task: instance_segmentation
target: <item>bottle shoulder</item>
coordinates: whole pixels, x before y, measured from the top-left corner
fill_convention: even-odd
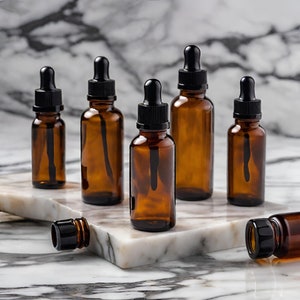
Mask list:
[[[212,110],[214,109],[214,105],[210,98],[206,96],[203,97],[205,98],[193,97],[189,97],[181,95],[177,95],[171,102],[171,108],[172,110],[177,109],[185,109],[189,108],[207,110]]]
[[[175,143],[172,137],[168,134],[166,134],[163,138],[161,137],[154,138],[150,138],[144,135],[140,134],[133,138],[133,139],[130,144],[130,147],[148,147],[152,146],[165,147],[174,147],[175,145]]]
[[[247,133],[258,136],[265,136],[266,134],[265,130],[259,123],[258,126],[252,127],[242,127],[242,126],[238,124],[234,124],[229,127],[228,132],[229,135],[243,135],[246,133]]]
[[[63,119],[59,116],[54,117],[44,116],[37,116],[33,119],[32,124],[32,126],[35,127],[41,127],[49,125],[51,125],[54,127],[64,127],[65,125],[65,123]]]
[[[121,111],[118,108],[114,107],[108,109],[106,108],[101,109],[93,107],[90,107],[83,111],[83,112],[81,116],[81,119],[90,119],[99,117],[99,115],[104,117],[106,119],[110,119],[110,118],[116,121],[119,119],[123,119],[123,115]]]

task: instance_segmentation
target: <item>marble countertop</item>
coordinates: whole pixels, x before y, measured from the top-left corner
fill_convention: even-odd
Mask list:
[[[236,248],[220,251],[124,270],[83,249],[67,252],[58,252],[51,246],[50,231],[50,223],[44,222],[35,222],[2,213],[0,217],[0,299],[124,299],[297,299],[299,292],[300,260],[280,261],[273,258],[257,262],[251,260],[248,256],[245,247]],[[297,173],[300,167],[300,160],[296,154],[300,141],[291,138],[269,135],[266,174],[266,202],[276,203],[290,211],[300,209],[300,194],[299,183],[300,177]],[[215,188],[225,191],[224,147],[226,143],[224,137],[216,136]],[[69,162],[68,175],[69,180],[78,180],[79,162]],[[237,208],[237,214],[243,214],[247,208]],[[7,176],[11,176],[13,171],[7,171]]]
[[[79,251],[57,253],[50,244],[49,233],[49,224],[21,220],[17,221],[1,223],[0,257],[0,299],[174,299],[268,299],[299,299],[299,290],[300,262],[286,263],[279,263],[269,260],[260,265],[249,259],[244,248],[240,248],[151,265],[146,267],[127,270],[123,270],[85,251]]]
[[[1,67],[0,86],[0,178],[13,178],[4,187],[15,184],[20,173],[30,173],[30,131],[33,114],[32,110],[34,91],[39,85],[39,69],[45,65],[51,65],[56,70],[56,86],[62,89],[65,108],[62,114],[67,130],[67,178],[69,182],[80,182],[79,123],[80,114],[88,105],[86,100],[87,84],[93,73],[93,59],[99,55],[107,56],[111,63],[110,76],[115,79],[118,99],[116,105],[125,115],[125,169],[128,168],[128,144],[135,134],[136,106],[143,98],[143,83],[153,77],[161,80],[163,87],[163,100],[169,103],[177,93],[177,70],[183,66],[183,48],[190,43],[197,44],[202,49],[202,66],[208,71],[209,95],[215,106],[215,145],[214,190],[224,194],[226,190],[226,130],[232,123],[233,99],[239,95],[239,79],[246,74],[256,79],[256,96],[262,100],[263,116],[262,123],[267,132],[266,205],[261,207],[260,214],[271,214],[270,202],[287,211],[300,211],[300,148],[299,93],[300,89],[299,28],[299,0],[278,1],[270,0],[261,1],[185,0],[146,1],[138,0],[54,0],[46,2],[38,0],[0,0],[0,63]],[[232,300],[237,299],[299,299],[300,260],[286,261],[271,259],[255,262],[248,257],[245,246],[123,270],[85,249],[68,252],[57,252],[51,245],[49,224],[0,213],[0,299],[204,299]],[[247,208],[235,208],[236,217],[245,216]],[[125,187],[128,188],[128,172],[125,172]]]

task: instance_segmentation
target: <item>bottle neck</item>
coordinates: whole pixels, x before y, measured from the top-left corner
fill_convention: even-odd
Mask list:
[[[90,235],[89,226],[86,219],[82,217],[83,218],[78,218],[74,220],[74,224],[76,228],[77,232],[77,248],[87,247],[89,243]]]
[[[97,109],[102,109],[100,110],[106,109],[110,109],[114,107],[114,100],[102,100],[92,99],[94,100],[89,100],[89,107]]]
[[[164,139],[167,135],[167,130],[140,130],[139,132],[140,134],[148,139],[152,140],[157,139]]]
[[[282,232],[282,228],[278,219],[274,217],[272,218],[269,219],[269,220],[271,224],[273,229],[274,237],[275,248],[274,253],[280,250],[280,248],[282,244],[282,239],[283,237]]]
[[[206,89],[194,90],[187,90],[181,89],[180,92],[180,96],[183,96],[189,98],[194,98],[205,99]]]
[[[241,128],[245,128],[244,129],[248,128],[250,129],[259,127],[260,123],[260,121],[256,119],[235,119],[235,124],[241,126]]]
[[[37,118],[44,121],[51,121],[56,120],[60,118],[60,112],[36,112],[36,118]]]

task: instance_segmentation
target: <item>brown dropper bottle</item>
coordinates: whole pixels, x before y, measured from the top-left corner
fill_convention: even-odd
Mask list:
[[[175,147],[173,139],[166,133],[169,127],[168,116],[168,104],[161,101],[161,85],[159,81],[155,79],[150,79],[144,84],[145,96],[144,102],[138,105],[138,116],[137,127],[139,130],[139,135],[130,143],[130,208],[131,222],[134,228],[143,231],[167,231],[175,225]]]
[[[94,78],[88,81],[88,86],[89,90],[87,98],[90,104],[88,109],[84,111],[81,117],[81,163],[82,193],[83,201],[90,204],[99,205],[111,205],[119,203],[123,200],[123,117],[121,112],[113,105],[116,99],[115,90],[115,81],[109,78],[109,62],[107,58],[99,56],[94,59]]]
[[[171,109],[171,133],[176,145],[176,197],[183,200],[203,200],[208,198],[212,195],[213,187],[213,162],[214,140],[214,107],[212,102],[206,97],[207,83],[207,72],[200,67],[200,49],[194,45],[190,45],[185,48],[184,53],[185,59],[184,68],[179,70],[178,88],[180,89],[180,94],[172,100]]]
[[[266,258],[272,255],[274,255],[280,258],[285,258],[300,257],[300,212],[295,212],[293,213],[285,213],[273,215],[268,218],[262,218],[249,220],[246,226],[245,235],[246,245],[249,255],[252,259],[261,258]]]
[[[260,126],[261,112],[261,100],[255,98],[255,82],[253,78],[249,76],[244,76],[240,82],[240,97],[234,100],[234,111],[233,116],[235,119],[235,124],[230,127],[228,131],[228,186],[227,197],[230,204],[241,206],[254,206],[262,204],[264,200],[265,174],[265,157],[266,137],[264,129]]]
[[[35,104],[33,107],[33,111],[37,114],[32,124],[32,185],[37,188],[52,189],[64,187],[65,181],[65,126],[64,122],[60,117],[60,111],[63,110],[61,90],[56,88],[54,79],[55,73],[52,67],[46,66],[40,70],[41,85],[39,89],[35,90]]]

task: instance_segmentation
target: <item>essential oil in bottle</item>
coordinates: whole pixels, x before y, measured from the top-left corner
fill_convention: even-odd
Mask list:
[[[46,66],[40,70],[40,88],[35,90],[35,104],[33,107],[33,111],[37,114],[32,124],[32,185],[37,188],[50,189],[60,188],[64,186],[65,182],[65,125],[60,116],[60,111],[63,110],[61,90],[56,88],[55,83],[55,73],[52,67]]]
[[[94,78],[88,81],[88,94],[87,99],[89,102],[89,108],[82,113],[81,120],[81,161],[82,193],[83,201],[90,204],[99,205],[112,205],[120,203],[123,199],[123,117],[121,112],[113,105],[116,99],[115,88],[115,81],[109,77],[109,62],[107,58],[99,56],[94,59]]]
[[[240,97],[234,100],[234,111],[233,116],[235,119],[235,124],[230,127],[228,131],[228,186],[227,197],[230,204],[241,206],[254,206],[262,204],[264,200],[265,174],[265,159],[266,137],[265,130],[260,126],[261,112],[261,100],[255,98],[255,82],[253,78],[249,76],[244,76],[240,82]]]
[[[89,246],[90,236],[90,232],[89,225],[86,219],[82,217],[83,218],[69,219],[56,221],[52,223],[51,228],[52,245],[58,250],[68,250],[85,247]]]
[[[161,83],[155,79],[148,79],[144,85],[145,97],[144,101],[138,105],[138,116],[137,127],[139,130],[139,135],[130,143],[130,207],[131,223],[135,229],[143,231],[167,231],[175,225],[175,145],[173,139],[166,133],[169,127],[168,114],[168,104],[161,101]]]
[[[214,135],[214,107],[212,102],[206,96],[206,91],[208,87],[207,80],[207,72],[200,67],[200,49],[194,45],[189,45],[184,50],[184,68],[179,70],[178,87],[180,91],[178,96],[173,99],[171,106],[171,133],[176,145],[176,197],[183,200],[203,200],[211,197],[213,190],[213,169]]]
[[[249,220],[246,226],[245,235],[246,245],[249,255],[252,259],[265,258],[273,255],[279,258],[285,258],[300,257],[300,212],[295,212],[293,213],[284,213],[272,215],[268,218],[262,218]]]

